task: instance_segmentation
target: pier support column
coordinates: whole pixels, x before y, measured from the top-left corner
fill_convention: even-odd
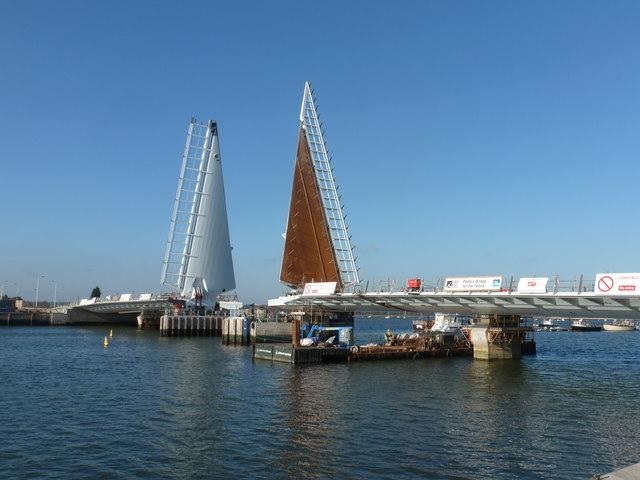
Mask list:
[[[522,354],[522,344],[525,338],[525,331],[520,325],[520,315],[482,315],[476,325],[470,329],[471,335],[471,341],[473,345],[474,359],[493,360],[520,359]]]

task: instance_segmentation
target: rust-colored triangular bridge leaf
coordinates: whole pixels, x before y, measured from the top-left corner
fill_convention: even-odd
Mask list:
[[[319,188],[315,177],[311,154],[305,133],[302,127],[300,128],[293,183],[280,280],[292,286],[300,287],[309,282],[337,282],[337,289],[341,290],[341,281],[331,241],[329,229],[322,204]]]

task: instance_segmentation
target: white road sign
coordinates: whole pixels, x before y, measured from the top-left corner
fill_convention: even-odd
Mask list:
[[[546,293],[546,288],[548,283],[549,277],[530,277],[528,278],[520,278],[517,289],[517,293]]]
[[[315,283],[308,283],[304,285],[303,295],[330,295],[335,293],[337,282],[317,282]]]
[[[461,291],[500,291],[502,284],[502,277],[452,277],[450,278],[446,278],[444,284],[444,291],[452,292]]]
[[[594,292],[598,294],[609,295],[640,295],[640,273],[602,273],[596,275],[595,286]]]

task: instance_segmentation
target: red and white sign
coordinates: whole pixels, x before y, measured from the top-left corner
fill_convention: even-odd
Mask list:
[[[546,289],[548,282],[548,277],[532,277],[528,278],[520,278],[517,289],[517,293],[546,293]]]
[[[595,286],[594,292],[597,294],[612,295],[640,295],[640,273],[604,273],[596,275]]]
[[[308,283],[304,285],[303,295],[330,295],[335,293],[337,282],[317,282],[315,283]]]

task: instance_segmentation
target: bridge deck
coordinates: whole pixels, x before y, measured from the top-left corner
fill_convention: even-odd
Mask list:
[[[269,305],[286,309],[298,309],[306,307],[320,308],[326,311],[377,312],[435,313],[437,312],[473,315],[480,314],[513,314],[527,316],[555,316],[567,318],[603,318],[640,319],[640,295],[608,296],[587,292],[566,292],[533,294],[512,292],[465,292],[461,293],[441,292],[374,292],[370,293],[342,293],[327,295],[296,295],[281,297],[269,301]]]
[[[159,298],[155,299],[149,299],[122,301],[103,301],[94,303],[69,306],[67,310],[74,309],[88,311],[94,313],[132,313],[144,311],[157,311],[162,312],[167,308],[172,308],[170,300],[166,298]]]

